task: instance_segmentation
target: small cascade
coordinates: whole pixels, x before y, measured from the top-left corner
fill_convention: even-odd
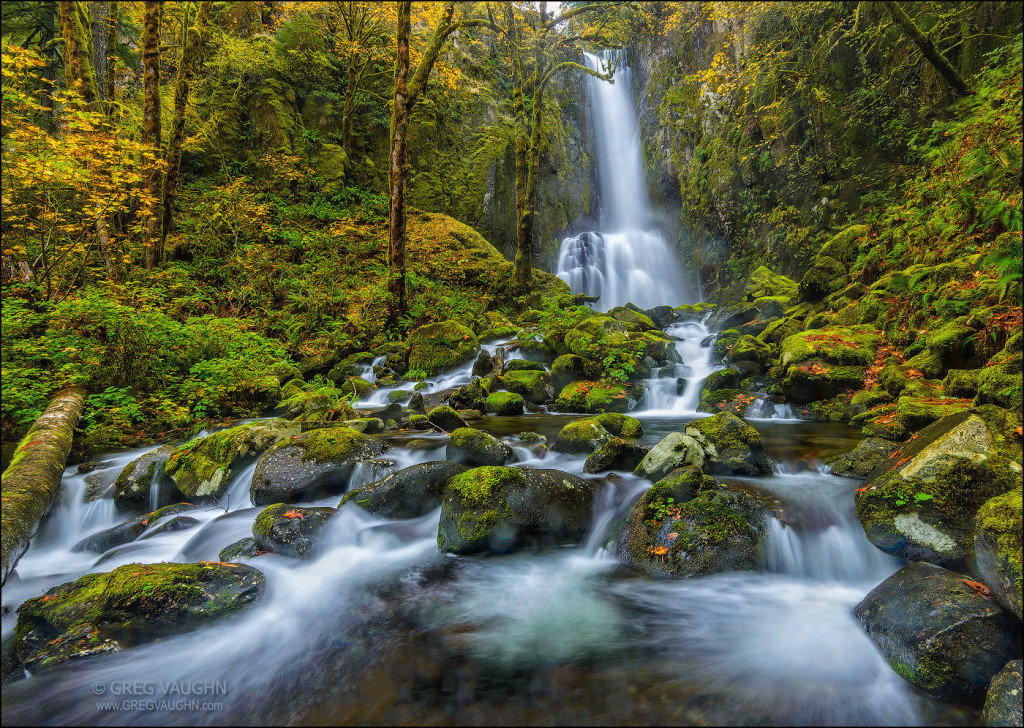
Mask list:
[[[252,463],[234,476],[226,492],[221,501],[221,506],[231,512],[252,507],[250,492],[252,481],[258,461]]]
[[[378,356],[368,365],[366,365],[360,375],[364,380],[372,384],[376,383],[376,378],[375,369],[383,365],[386,359],[386,356]]]
[[[744,419],[786,421],[792,421],[796,422],[801,421],[795,414],[790,404],[774,402],[765,397],[759,397],[748,405],[743,415]]]
[[[700,390],[705,378],[723,367],[712,363],[713,336],[703,321],[677,324],[666,328],[667,333],[679,339],[675,347],[683,363],[663,368],[657,377],[644,381],[644,409],[634,414],[683,415],[695,415],[700,399]]]

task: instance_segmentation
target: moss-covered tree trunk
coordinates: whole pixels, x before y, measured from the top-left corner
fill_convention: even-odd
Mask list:
[[[98,99],[106,100],[107,78],[107,30],[109,11],[109,2],[92,2],[91,34],[92,38],[93,64],[97,82],[97,89]]]
[[[28,547],[30,540],[43,516],[48,512],[57,498],[64,465],[71,448],[75,426],[79,419],[86,395],[81,389],[73,388],[57,393],[20,443],[8,468],[4,471],[0,485],[0,559],[2,563],[2,577],[0,583],[4,582]]]
[[[106,113],[108,117],[112,117],[114,113],[115,89],[115,76],[117,56],[117,30],[119,15],[119,2],[113,0],[109,5],[106,21],[106,88],[105,92],[106,106]]]
[[[146,189],[148,201],[144,225],[144,264],[147,269],[155,268],[161,257],[159,248],[160,234],[158,227],[160,220],[160,169],[156,162],[160,159],[161,135],[161,123],[159,89],[160,61],[159,51],[160,29],[163,2],[146,0],[144,11],[144,24],[142,41],[143,87],[143,143],[151,149],[153,158],[146,179]]]
[[[408,79],[410,63],[409,56],[409,42],[411,34],[411,1],[398,2],[398,12],[396,32],[395,88],[390,137],[389,176],[389,302],[388,329],[394,330],[398,329],[400,318],[406,312],[406,290],[405,286],[406,264],[405,247],[406,237],[405,188],[407,168],[406,148],[409,119]]]
[[[181,145],[184,133],[185,115],[190,88],[200,44],[211,10],[212,2],[208,0],[200,3],[194,26],[185,25],[182,53],[179,65],[175,91],[174,115],[166,154],[167,166],[164,181],[162,208],[162,220],[159,249],[161,257],[165,248],[166,239],[173,222],[173,207],[177,189],[181,157]]]
[[[918,47],[925,57],[959,96],[968,96],[971,92],[967,84],[956,70],[938,50],[927,36],[921,31],[910,17],[896,1],[886,0],[883,4],[903,31]]]

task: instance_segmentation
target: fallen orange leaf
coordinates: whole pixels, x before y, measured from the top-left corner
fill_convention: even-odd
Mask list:
[[[669,552],[669,548],[664,546],[658,547],[653,549],[653,554],[658,555],[663,555]]]
[[[671,541],[672,540],[676,539],[678,537],[678,533],[674,532],[668,533],[668,537]]]
[[[293,509],[283,514],[285,518],[293,519],[297,518],[301,520],[305,518],[302,513],[297,511]]]
[[[981,596],[992,601],[994,596],[991,590],[983,584],[979,582],[966,579],[961,579],[961,581]]]

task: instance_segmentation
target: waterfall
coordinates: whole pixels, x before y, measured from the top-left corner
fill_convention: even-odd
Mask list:
[[[667,327],[665,332],[679,339],[675,347],[683,363],[663,367],[654,378],[644,380],[644,391],[643,414],[662,414],[673,415],[694,414],[700,401],[700,393],[704,378],[723,366],[711,363],[714,337],[703,322],[688,322]]]
[[[644,308],[665,304],[676,306],[691,301],[680,268],[663,236],[654,226],[644,179],[636,114],[632,97],[632,75],[622,53],[607,51],[601,56],[584,53],[587,67],[602,72],[618,57],[618,65],[612,83],[588,76],[588,88],[593,110],[594,145],[601,201],[600,230],[565,238],[561,243],[556,274],[568,283],[573,292],[601,296],[598,305],[603,311],[630,302]]]

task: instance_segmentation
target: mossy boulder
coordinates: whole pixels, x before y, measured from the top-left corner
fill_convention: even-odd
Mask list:
[[[162,519],[174,516],[197,507],[191,504],[183,503],[178,503],[161,508],[156,511],[135,517],[113,527],[100,531],[82,539],[71,548],[73,552],[89,551],[102,554],[112,548],[135,540],[150,527]],[[192,519],[192,526],[199,522]],[[186,530],[183,528],[176,528],[172,530]]]
[[[17,609],[16,646],[18,657],[24,667],[33,672],[50,668],[67,660],[118,651],[122,648],[191,630],[243,609],[257,602],[264,592],[265,578],[257,569],[240,565],[160,563],[156,564],[127,564],[107,573],[94,573],[49,589],[44,595],[26,601]]]
[[[831,469],[831,474],[842,477],[859,478],[864,478],[873,470],[885,462],[897,448],[897,444],[885,439],[876,437],[864,437],[852,451],[835,457],[827,461]]]
[[[485,408],[485,401],[490,392],[490,388],[486,385],[489,380],[481,379],[477,379],[472,382],[454,391],[449,397],[448,401],[450,406],[456,410],[465,409],[473,409],[483,411]]]
[[[360,400],[374,390],[374,385],[359,376],[350,376],[341,381],[337,385],[338,391],[343,395],[351,395],[353,400]]]
[[[1011,349],[1012,338],[1002,352],[991,359],[988,364],[978,375],[978,390],[975,399],[975,404],[995,404],[1016,413],[1019,418],[1024,414],[1024,399],[1022,399],[1022,354]],[[1020,339],[1018,333],[1016,341],[1019,345]]]
[[[376,417],[364,417],[358,419],[341,421],[327,426],[338,426],[350,428],[364,434],[379,434],[385,430],[385,425],[384,421]]]
[[[163,479],[166,462],[177,449],[172,445],[163,445],[152,450],[130,462],[122,470],[115,482],[114,498],[117,505],[125,507],[140,506],[144,507],[149,504],[151,487],[155,481],[160,483]],[[178,494],[176,488],[161,488],[161,495],[171,498]]]
[[[859,391],[852,396],[850,403],[850,411],[851,417],[864,413],[876,406],[893,403],[894,399],[887,391],[880,387],[872,387],[874,388]]]
[[[786,337],[780,344],[780,365],[788,366],[815,360],[835,365],[867,367],[873,363],[880,336],[877,330],[864,327],[839,327],[826,329],[811,329]]]
[[[744,289],[747,300],[752,301],[766,297],[780,297],[791,299],[797,296],[799,288],[798,284],[790,278],[776,273],[764,266],[760,266],[751,273]]]
[[[447,432],[451,432],[457,429],[468,426],[465,421],[456,410],[448,406],[439,406],[429,411],[427,414],[428,421],[433,425]]]
[[[898,460],[889,460],[874,470],[856,496],[857,512],[869,540],[882,551],[911,560],[923,560],[938,564],[950,563],[963,557],[974,541],[974,515],[985,501],[1015,488],[1021,481],[1021,445],[1012,432],[1017,423],[1010,413],[991,404],[942,418],[920,431],[916,438],[903,446]]]
[[[904,394],[898,398],[895,412],[897,422],[908,432],[914,432],[946,416],[968,409],[972,407],[972,401],[968,399],[961,399],[938,396],[909,396],[905,393],[912,388],[908,387],[904,390]]]
[[[654,481],[659,480],[675,469],[691,465],[699,468],[703,468],[705,456],[701,446],[693,437],[677,432],[668,435],[651,448],[634,470],[634,475]]]
[[[582,418],[569,423],[559,432],[552,447],[557,452],[590,454],[614,436],[626,438],[639,438],[642,434],[642,427],[639,421],[632,417],[618,413],[607,413],[594,417]]]
[[[446,449],[446,460],[452,462],[474,467],[479,466],[500,466],[515,460],[516,456],[512,449],[491,435],[473,428],[466,427],[457,429],[451,433]]]
[[[613,345],[620,345],[629,340],[622,324],[611,317],[605,316],[596,316],[587,319],[565,333],[563,341],[566,352],[559,353],[569,353],[593,360],[598,361],[602,360]]]
[[[643,312],[635,310],[622,306],[618,306],[608,310],[608,315],[618,321],[625,324],[633,324],[639,327],[639,330],[644,331],[653,330],[658,328],[652,319]]]
[[[849,280],[845,267],[837,260],[827,255],[823,255],[816,258],[814,264],[804,275],[799,284],[799,301],[816,302],[822,300],[831,294],[841,290],[846,286]]]
[[[261,553],[256,543],[254,538],[250,536],[241,539],[230,544],[221,550],[218,555],[218,559],[222,562],[227,563],[237,563],[257,556]]]
[[[770,323],[757,335],[757,339],[762,342],[771,345],[779,345],[785,338],[798,333],[804,329],[799,320],[793,317],[783,317]]]
[[[630,402],[630,395],[634,390],[634,386],[618,383],[599,381],[578,381],[566,385],[551,406],[554,411],[583,413],[624,412],[628,410]]]
[[[818,360],[813,360],[788,366],[780,382],[781,392],[790,403],[801,405],[816,401],[830,399],[862,387],[866,376],[866,369],[858,366],[837,366]]]
[[[624,470],[632,472],[648,453],[649,448],[644,447],[620,438],[615,438],[604,443],[588,456],[584,466],[584,473],[597,473],[609,470]]]
[[[730,362],[742,362],[747,361],[757,363],[762,369],[766,369],[772,359],[772,348],[749,334],[742,336],[733,343],[727,357]]]
[[[574,354],[566,354],[556,358],[551,367],[551,382],[559,391],[571,382],[592,379],[599,374],[599,367],[590,361]]]
[[[765,453],[759,434],[756,429],[730,413],[721,412],[716,415],[691,422],[684,429],[685,434],[696,441],[704,452],[704,469],[713,474],[766,475],[772,473],[772,461]]]
[[[258,421],[225,430],[185,444],[174,451],[165,463],[164,474],[171,478],[180,492],[190,501],[199,502],[216,500],[225,493],[231,477],[281,440],[294,436],[300,428],[294,423],[279,419]]]
[[[305,558],[312,554],[317,542],[317,536],[330,519],[337,511],[333,508],[322,507],[312,508],[293,507],[282,503],[278,503],[265,508],[257,517],[252,528],[253,537],[259,550],[296,558]]]
[[[1024,725],[1024,712],[1021,701],[1024,689],[1024,664],[1020,658],[1009,663],[992,679],[987,692],[983,710],[983,725],[988,726],[1010,726],[1019,727]]]
[[[511,392],[496,392],[491,394],[486,398],[485,403],[486,410],[500,416],[514,416],[523,414],[525,401],[521,395]]]
[[[374,458],[388,449],[388,444],[346,427],[332,427],[316,430],[287,438],[275,444],[258,461],[250,488],[250,498],[256,506],[290,502],[306,497],[328,494],[342,494],[348,487],[348,478],[358,463]]]
[[[591,418],[603,427],[614,436],[626,438],[636,438],[641,437],[643,433],[641,422],[637,419],[633,417],[619,413],[614,413],[610,412],[601,414]]]
[[[437,540],[439,549],[447,553],[470,554],[490,551],[504,553],[525,547],[553,547],[579,544],[589,528],[592,519],[593,489],[589,483],[575,476],[555,470],[538,470],[526,468],[479,467],[455,476],[449,483],[444,493]]]
[[[671,484],[652,486],[631,509],[617,539],[616,552],[620,561],[653,576],[696,577],[725,572],[760,569],[760,541],[769,514],[751,494],[712,485],[697,467],[690,467]],[[687,499],[687,495],[694,492],[697,496]]]
[[[979,380],[982,370],[976,369],[950,369],[946,374],[942,384],[943,388],[947,395],[960,398],[973,398],[978,394]]]
[[[419,327],[408,336],[407,343],[409,352],[408,365],[410,370],[420,370],[430,376],[467,363],[475,358],[479,349],[479,344],[476,337],[470,329],[454,321],[443,321]]]
[[[819,256],[828,256],[848,266],[855,261],[859,253],[861,241],[866,239],[869,232],[868,225],[854,225],[843,230],[828,240],[819,252]]]
[[[350,502],[377,516],[398,519],[416,518],[428,514],[440,505],[444,490],[450,480],[469,469],[466,465],[443,461],[431,461],[410,466],[389,474],[380,479],[346,493],[339,504],[339,508]]]
[[[554,389],[550,383],[550,379],[547,373],[543,371],[531,371],[521,370],[509,371],[505,370],[500,380],[504,388],[521,396],[528,402],[541,405],[554,397]]]
[[[920,562],[906,566],[875,587],[854,609],[854,615],[890,666],[903,678],[929,694],[960,702],[980,703],[991,680],[1005,664],[1020,653],[1020,622],[972,587],[968,578],[935,565]]]
[[[1024,495],[1020,487],[989,500],[977,512],[974,545],[978,571],[985,584],[989,586],[999,602],[1018,617],[1022,618],[1022,527],[1022,501]]]
[[[702,302],[697,304],[684,304],[673,308],[672,321],[681,323],[690,322],[700,322],[710,313],[714,312],[718,308],[717,304]]]
[[[339,361],[327,374],[327,378],[336,384],[343,382],[350,377],[355,377],[360,376],[373,361],[377,357],[369,352],[360,352],[355,354],[348,356]],[[287,398],[288,394],[283,388],[282,393],[282,398]],[[288,384],[283,386],[287,388]]]
[[[504,362],[503,372],[506,373],[522,371],[542,372],[546,372],[545,366],[542,362],[523,359],[512,359]]]

